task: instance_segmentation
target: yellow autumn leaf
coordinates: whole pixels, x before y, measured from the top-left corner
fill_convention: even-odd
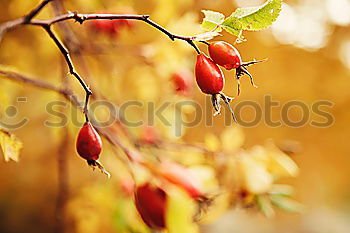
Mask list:
[[[189,170],[192,175],[197,178],[198,182],[199,182],[203,192],[206,192],[204,193],[215,191],[219,189],[219,185],[217,180],[216,177],[215,171],[212,167],[205,165],[198,165],[190,167],[189,166]]]
[[[270,189],[273,182],[273,178],[265,166],[253,158],[248,154],[244,154],[239,160],[239,167],[241,175],[242,183],[243,187],[252,193],[259,194],[267,192]]]
[[[2,129],[0,129],[0,146],[2,149],[5,161],[8,162],[10,159],[16,162],[20,161],[19,160],[19,155],[20,151],[22,148],[22,143],[15,135],[8,132]]]
[[[187,194],[179,190],[175,189],[169,193],[167,201],[167,206],[166,221],[167,225],[168,233],[177,233],[181,232],[192,233],[198,233],[199,231],[198,227],[193,221],[193,217],[195,214],[196,208],[195,204]]]
[[[200,220],[201,223],[205,224],[209,224],[214,222],[215,221],[227,211],[230,207],[231,196],[229,192],[225,192],[227,193],[223,193],[214,198],[214,200],[213,205],[212,205],[208,207],[208,211],[205,212],[203,217]]]
[[[222,144],[222,146],[223,150],[228,151],[234,151],[238,149],[243,145],[245,138],[245,136],[242,129],[241,128],[237,126],[232,126],[234,127],[227,128],[223,131],[220,137]]]
[[[268,141],[266,147],[260,146],[254,146],[250,151],[251,156],[258,162],[265,166],[270,173],[276,178],[285,177],[295,177],[299,174],[299,169],[295,162],[286,154],[280,150],[274,145],[272,141]]]
[[[267,148],[267,152],[269,155],[271,159],[270,158],[270,163],[268,167],[269,171],[277,178],[282,177],[296,177],[299,173],[299,169],[296,163],[286,154],[278,149],[272,142],[268,142]]]
[[[270,159],[271,159],[267,152],[266,148],[262,146],[258,145],[257,145],[253,147],[249,150],[250,155],[257,161],[265,165],[266,166],[270,163]]]
[[[211,151],[217,151],[220,147],[221,144],[220,141],[217,136],[211,133],[209,133],[205,135],[205,137],[204,141],[207,149]]]

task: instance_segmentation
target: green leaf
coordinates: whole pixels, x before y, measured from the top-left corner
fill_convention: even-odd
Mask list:
[[[19,161],[19,155],[20,151],[22,148],[22,143],[15,135],[8,132],[2,129],[0,129],[0,146],[2,149],[4,156],[5,161],[8,162],[10,159],[17,162]]]
[[[223,21],[222,26],[223,28],[230,33],[238,37],[238,39],[243,40],[242,31],[244,30],[253,31],[257,31],[265,29],[271,25],[276,20],[280,13],[282,4],[282,0],[268,0],[266,3],[259,7],[255,7],[239,8]]]
[[[220,27],[220,26],[224,21],[225,17],[226,16],[221,13],[213,11],[207,10],[202,10],[205,16],[201,25],[202,28],[208,31],[213,30],[220,32],[222,30]]]
[[[270,196],[272,204],[286,211],[295,213],[299,213],[303,212],[305,208],[303,205],[296,201],[286,197],[282,195],[272,195]]]

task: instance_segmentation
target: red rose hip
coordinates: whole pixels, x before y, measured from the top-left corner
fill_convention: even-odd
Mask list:
[[[158,187],[153,186],[149,183],[145,183],[137,188],[135,192],[135,201],[136,207],[142,219],[146,225],[153,229],[164,229],[166,226],[166,222],[165,218],[166,212],[166,194],[164,190]]]
[[[218,41],[209,44],[208,48],[211,59],[217,64],[224,67],[226,70],[236,69],[236,78],[238,85],[238,96],[240,93],[240,77],[245,74],[249,76],[252,86],[257,87],[254,83],[252,76],[249,72],[246,67],[260,62],[264,60],[258,61],[242,62],[242,60],[239,51],[232,45],[224,41]]]
[[[196,80],[199,87],[203,93],[208,94],[212,94],[212,95],[220,93],[222,91],[224,84],[224,77],[222,72],[218,66],[208,57],[204,54],[202,53],[198,55],[197,56],[197,60],[196,64],[195,69]]]
[[[232,100],[232,98],[228,97],[222,92],[224,85],[224,76],[220,68],[208,57],[205,54],[201,53],[197,55],[197,59],[195,69],[195,74],[197,83],[202,92],[206,94],[210,94],[212,96],[211,100],[213,106],[216,111],[214,115],[220,114],[221,109],[220,100],[221,98],[229,108],[230,111],[235,122],[236,120],[234,114],[229,104]]]
[[[210,44],[208,48],[211,59],[217,64],[224,67],[224,68],[228,70],[235,69],[241,66],[242,62],[241,56],[240,55],[238,51],[235,47],[228,43],[223,41],[217,41],[219,42],[214,42]]]
[[[77,151],[80,156],[88,161],[94,161],[98,160],[100,154],[102,149],[102,143],[101,139],[99,135],[91,124],[90,122],[86,122],[83,126],[79,132],[76,143],[76,147]]]

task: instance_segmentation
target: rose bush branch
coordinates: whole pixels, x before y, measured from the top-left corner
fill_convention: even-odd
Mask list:
[[[40,88],[47,90],[53,91],[61,95],[66,99],[71,102],[71,104],[79,109],[83,110],[83,109],[79,101],[74,94],[71,89],[67,88],[63,88],[57,87],[49,83],[37,78],[31,78],[19,73],[5,70],[0,68],[0,73],[2,78],[5,78],[14,81],[31,85],[32,86]],[[125,153],[129,158],[133,158],[132,150],[128,148],[117,135],[113,134],[108,128],[104,128],[96,126],[94,126],[99,133],[109,141],[112,145],[120,147]]]
[[[49,2],[53,1],[55,0],[43,0],[40,4],[33,9],[26,15],[20,18],[14,20],[8,21],[0,25],[0,42],[2,37],[2,36],[5,32],[13,29],[20,25],[27,24],[31,22],[32,18],[36,16]]]
[[[81,24],[88,20],[135,20],[142,21],[146,23],[160,31],[169,37],[173,41],[176,39],[185,41],[193,47],[199,55],[200,51],[194,43],[196,37],[192,36],[185,36],[179,35],[172,33],[166,29],[155,22],[151,20],[149,15],[129,14],[80,14],[76,12],[69,12],[69,13],[58,16],[52,19],[46,20],[33,20],[29,23],[32,25],[43,26],[50,26],[59,22],[70,20],[74,20]]]
[[[84,112],[86,119],[87,122],[88,120],[88,107],[87,107],[90,95],[92,95],[92,92],[83,79],[76,71],[68,51],[66,47],[63,44],[52,31],[49,25],[44,25],[43,27],[55,43],[61,52],[65,59],[69,69],[69,73],[73,75],[79,82],[83,88],[86,94],[85,102],[84,107]]]
[[[84,114],[86,118],[86,121],[88,121],[88,105],[89,97],[93,94],[89,87],[75,69],[74,65],[71,58],[68,50],[62,42],[58,38],[52,30],[51,26],[56,23],[68,20],[75,20],[81,24],[87,20],[137,20],[142,21],[146,23],[160,31],[169,37],[173,41],[176,39],[185,41],[195,49],[198,54],[200,54],[200,51],[193,41],[196,37],[185,36],[174,34],[169,31],[150,19],[148,15],[126,14],[79,14],[75,12],[70,12],[66,14],[60,15],[48,20],[33,20],[33,16],[34,17],[50,2],[55,0],[44,0],[28,14],[18,19],[7,22],[0,26],[0,36],[5,32],[9,30],[13,29],[18,26],[27,24],[36,26],[40,26],[45,29],[45,30],[57,46],[64,57],[69,69],[69,73],[73,75],[79,82],[85,91],[85,95]]]
[[[71,89],[58,87],[47,82],[43,81],[39,78],[32,78],[17,72],[9,71],[4,69],[0,69],[0,77],[13,81],[30,85],[36,87],[56,92],[64,97],[73,104],[76,108],[83,110],[83,108],[80,103],[76,96]],[[211,155],[213,152],[198,144],[183,143],[179,143],[162,141],[157,145],[146,145],[140,144],[137,146],[151,146],[160,149],[169,150],[186,151],[191,150],[195,152]],[[94,125],[98,132],[104,137],[113,145],[118,147],[122,149],[123,151],[131,161],[135,161],[138,159],[137,156],[136,149],[131,149],[116,135],[107,128],[97,127],[99,126]],[[217,153],[225,153],[225,152],[214,152]]]

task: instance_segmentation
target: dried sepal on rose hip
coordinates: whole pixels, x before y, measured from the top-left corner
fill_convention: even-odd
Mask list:
[[[224,81],[224,76],[221,70],[213,61],[213,60],[208,57],[205,54],[201,53],[196,56],[197,58],[195,68],[195,74],[197,83],[202,92],[212,96],[211,100],[213,106],[216,111],[214,115],[220,114],[221,109],[220,100],[221,98],[227,106],[228,106],[234,120],[236,120],[234,113],[229,103],[234,99],[227,96],[222,92],[224,85],[225,79]]]
[[[90,122],[85,122],[83,126],[79,131],[76,143],[76,147],[77,151],[80,156],[81,157],[86,160],[89,165],[93,167],[97,167],[105,174],[109,177],[110,175],[97,160],[99,159],[99,156],[102,150],[102,141],[100,136]]]
[[[160,230],[166,228],[166,211],[167,195],[165,191],[161,188],[153,185],[147,182],[147,183],[141,185],[136,188],[135,193],[135,203],[137,210],[145,224],[149,227],[153,229]]]
[[[240,77],[245,74],[249,76],[252,86],[257,87],[254,83],[253,77],[246,68],[251,65],[264,61],[265,60],[256,61],[256,60],[248,62],[242,62],[241,56],[238,50],[232,45],[224,41],[216,41],[218,42],[213,42],[209,44],[208,48],[211,59],[217,64],[223,67],[227,70],[236,69],[236,78],[238,85],[238,96],[240,93]]]

